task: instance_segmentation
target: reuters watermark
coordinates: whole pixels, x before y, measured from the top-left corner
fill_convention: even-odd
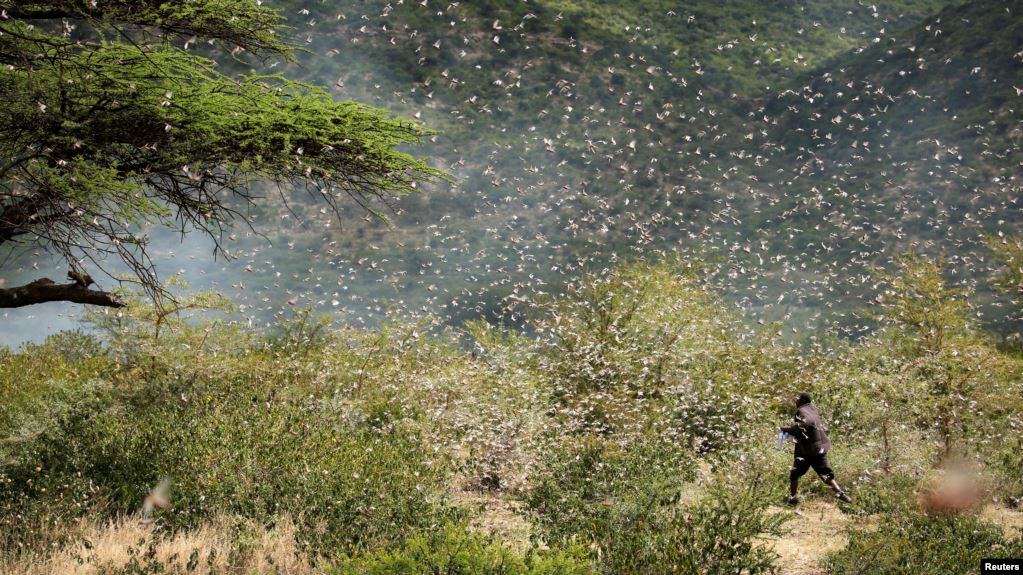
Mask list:
[[[981,562],[981,575],[992,574],[1017,573],[1023,573],[1023,559],[1019,558],[1001,558],[997,559],[983,559]]]

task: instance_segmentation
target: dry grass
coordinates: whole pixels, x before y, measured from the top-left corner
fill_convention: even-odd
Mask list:
[[[842,513],[837,506],[828,501],[812,499],[801,504],[797,515],[785,525],[790,531],[784,536],[764,543],[773,547],[780,556],[777,563],[780,575],[826,575],[821,563],[826,556],[845,547],[848,539],[847,529],[854,524],[856,529],[873,529],[877,527],[878,516],[855,517]],[[988,504],[979,512],[982,517],[1001,526],[1008,536],[1015,536],[1023,527],[1023,513],[1000,505]]]
[[[320,572],[298,544],[293,521],[283,516],[275,528],[269,529],[221,516],[195,530],[171,534],[161,534],[159,530],[133,516],[103,524],[93,523],[85,526],[77,543],[67,546],[41,560],[24,560],[12,563],[0,563],[0,575],[83,575],[126,568],[134,561],[142,564],[161,563],[165,573],[186,573],[200,575],[223,573],[306,575]],[[194,568],[188,572],[190,559]]]
[[[847,541],[845,529],[851,520],[849,516],[843,513],[833,504],[829,502],[810,500],[801,505],[797,515],[785,525],[789,531],[786,535],[768,542],[780,556],[777,562],[781,575],[823,575],[825,572],[821,566],[822,561],[828,553],[844,548]]]
[[[518,509],[518,504],[506,497],[490,493],[480,493],[464,491],[456,494],[455,502],[471,511],[473,518],[471,522],[473,527],[499,538],[512,549],[524,553],[530,546],[531,525]]]
[[[981,517],[1001,526],[1004,532],[1007,537],[1014,537],[1020,534],[1023,529],[1023,512],[1017,509],[1012,509],[1000,504],[989,504],[983,507],[980,513]]]

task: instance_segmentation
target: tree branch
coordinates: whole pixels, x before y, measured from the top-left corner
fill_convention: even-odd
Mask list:
[[[13,5],[5,8],[8,18],[13,19],[44,19],[73,18],[80,17],[80,15],[61,8],[44,8],[38,9],[24,8]]]
[[[92,290],[77,283],[63,284],[58,284],[47,278],[42,278],[25,285],[6,289],[0,289],[0,308],[13,308],[42,303],[58,301],[62,301],[118,308],[127,306],[108,291]]]

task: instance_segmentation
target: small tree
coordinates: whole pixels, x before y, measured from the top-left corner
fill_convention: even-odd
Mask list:
[[[908,337],[909,347],[906,351],[913,357],[936,354],[942,351],[949,338],[966,331],[969,309],[966,291],[946,285],[941,263],[908,251],[896,258],[896,272],[879,272],[882,283],[887,287],[877,301],[883,312],[879,316],[883,321],[898,328]]]
[[[1006,327],[1016,324],[1018,328],[1020,316],[1018,312],[1023,312],[1023,236],[988,236],[987,245],[993,253],[994,263],[1001,265],[992,279],[992,285],[1005,294],[1016,311],[1016,315],[1008,314],[1004,319],[1008,320]],[[1012,337],[1018,347],[1020,343],[1018,329],[1016,329],[1016,335]]]
[[[879,274],[886,289],[877,301],[884,311],[878,316],[897,332],[888,340],[897,345],[903,341],[904,363],[898,378],[913,377],[925,382],[925,394],[911,400],[927,424],[936,428],[940,439],[942,460],[946,461],[952,456],[956,441],[973,423],[983,420],[989,399],[998,396],[997,384],[1001,361],[999,354],[973,328],[969,320],[969,308],[966,291],[946,284],[941,263],[913,253],[906,253],[897,258],[897,271]]]
[[[1002,272],[996,280],[994,284],[1012,296],[1023,296],[1023,237],[1008,238],[990,236],[987,241],[988,246],[994,254],[996,261],[1004,266]]]
[[[609,433],[617,426],[635,424],[643,419],[639,413],[650,405],[650,400],[663,397],[671,385],[678,384],[680,366],[698,352],[695,340],[709,348],[715,341],[723,347],[726,315],[717,304],[716,293],[702,282],[698,267],[679,261],[655,264],[637,263],[586,275],[566,288],[567,293],[540,303],[533,327],[543,335],[544,351],[539,357],[541,371],[548,377],[557,404],[569,412],[579,412],[584,427]]]
[[[425,132],[415,125],[354,102],[335,102],[325,90],[279,77],[250,74],[235,78],[216,70],[217,63],[188,51],[189,44],[202,40],[229,49],[233,57],[246,52],[261,58],[293,58],[292,47],[279,37],[281,15],[250,0],[195,0],[187,2],[54,0],[22,2],[0,0],[0,243],[0,248],[39,247],[66,259],[72,283],[58,284],[46,278],[18,287],[0,289],[0,307],[17,307],[54,300],[118,307],[125,304],[109,292],[89,288],[94,282],[81,267],[86,261],[107,272],[107,259],[124,262],[151,296],[163,290],[147,251],[146,229],[155,223],[181,231],[198,230],[219,242],[226,228],[238,219],[252,225],[251,205],[261,196],[251,186],[258,181],[304,188],[338,214],[342,197],[349,196],[366,209],[381,213],[373,204],[413,192],[418,181],[443,177],[442,173],[396,148],[419,140]]]
[[[121,358],[129,361],[147,356],[152,370],[156,368],[158,359],[173,347],[166,340],[168,336],[177,347],[188,350],[188,354],[193,354],[203,347],[210,332],[218,327],[219,321],[206,323],[203,328],[187,329],[189,313],[218,311],[229,315],[235,308],[227,298],[214,291],[201,291],[173,297],[166,290],[172,289],[187,290],[190,285],[177,274],[168,279],[164,290],[157,293],[154,301],[137,291],[124,291],[118,294],[119,301],[123,301],[128,309],[111,312],[107,309],[95,309],[86,314],[85,321],[105,337],[117,353],[131,356]]]

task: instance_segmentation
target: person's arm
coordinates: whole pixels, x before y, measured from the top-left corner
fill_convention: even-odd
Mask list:
[[[795,437],[804,437],[808,436],[808,432],[815,427],[814,423],[812,421],[808,422],[804,420],[801,416],[797,414],[794,419],[794,423],[789,426],[784,426],[780,428],[780,430]]]

